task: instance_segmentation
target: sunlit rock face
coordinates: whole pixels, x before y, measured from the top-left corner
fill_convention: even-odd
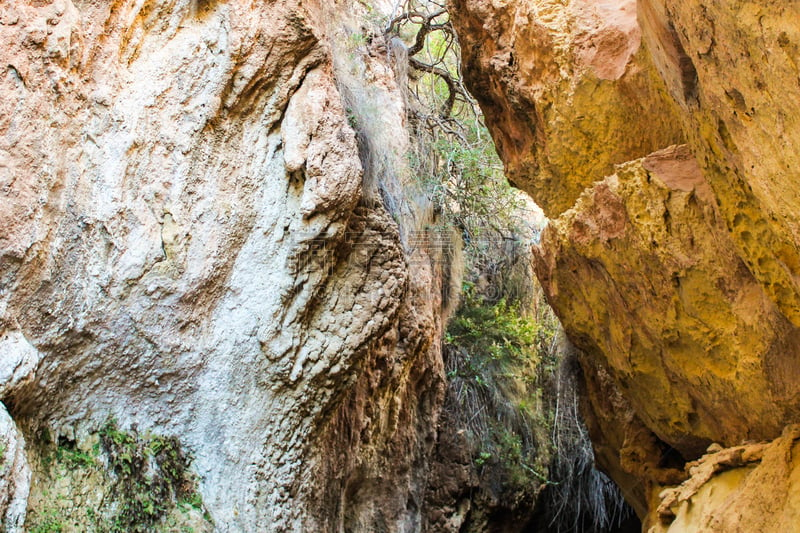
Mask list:
[[[696,458],[713,441],[731,445],[752,438],[770,438],[793,418],[798,406],[791,381],[797,372],[796,362],[784,354],[798,350],[795,329],[766,294],[739,257],[696,161],[684,146],[668,148],[627,164],[583,194],[574,208],[552,223],[544,233],[536,267],[552,301],[572,302],[561,319],[585,351],[587,374],[600,368],[610,369],[614,379],[605,385],[619,390],[639,423],[629,426],[618,421],[632,415],[607,407],[609,389],[593,385],[597,378],[587,377],[590,411],[606,427],[597,435],[612,441],[622,470],[659,484],[678,481],[680,472],[666,466],[663,455],[671,448],[683,458]],[[641,431],[640,422],[655,435]]]
[[[656,510],[650,495],[685,478],[684,461],[697,459],[713,441],[729,448],[747,440],[776,439],[800,414],[800,333],[798,329],[798,252],[797,107],[800,97],[797,78],[800,8],[788,1],[759,7],[747,2],[682,3],[665,0],[582,2],[456,0],[454,15],[464,50],[466,78],[481,102],[512,180],[541,204],[552,219],[537,251],[536,272],[573,342],[583,350],[587,413],[600,463],[618,480],[641,515]],[[722,518],[701,531],[733,531]],[[790,494],[791,481],[777,489],[782,496]]]
[[[422,250],[412,260],[400,240],[398,222],[378,201],[365,201],[364,170],[331,52],[347,3],[158,0],[117,2],[56,0],[4,3],[0,8],[0,47],[4,51],[0,95],[0,392],[11,417],[3,427],[13,459],[0,484],[0,507],[10,531],[21,528],[32,465],[41,465],[35,441],[42,435],[78,443],[112,416],[122,426],[177,436],[191,457],[205,508],[219,531],[268,531],[355,527],[398,530],[419,521],[420,480],[442,396],[442,368],[437,339],[441,325],[440,270]],[[383,90],[377,118],[395,126],[394,143],[403,137],[404,119],[401,97],[381,52],[358,58]],[[38,502],[51,480],[36,466],[32,485]],[[28,462],[21,452],[24,435],[28,442]]]
[[[798,245],[800,186],[795,178],[800,133],[797,75],[800,6],[792,2],[774,2],[760,7],[748,2],[712,2],[692,10],[690,3],[642,1],[639,9],[644,38],[673,99],[680,107],[687,135],[718,201],[727,226],[743,260],[784,315],[796,326],[800,326],[800,265]]]
[[[572,206],[584,189],[613,171],[613,165],[644,156],[657,149],[681,142],[683,136],[675,109],[652,65],[652,60],[641,45],[641,31],[636,23],[636,2],[552,1],[502,2],[487,0],[453,0],[454,21],[461,37],[465,78],[482,107],[511,181],[531,194],[548,216],[555,217]]]

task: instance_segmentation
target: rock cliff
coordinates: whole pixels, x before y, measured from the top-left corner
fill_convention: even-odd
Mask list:
[[[410,247],[404,235],[415,230],[413,206],[403,208],[401,176],[388,164],[376,165],[369,150],[402,155],[405,113],[383,45],[366,46],[350,19],[351,4],[280,0],[261,4],[197,0],[97,1],[9,1],[0,6],[0,46],[4,52],[0,91],[0,330],[3,463],[0,505],[8,531],[19,531],[28,501],[27,527],[106,530],[156,522],[218,531],[413,530],[419,523],[425,468],[444,391],[439,342],[444,307],[441,287],[448,267],[435,253]],[[365,139],[359,130],[366,112],[383,136]],[[147,501],[135,490],[157,490],[163,498]],[[371,86],[369,106],[352,98]]]
[[[421,245],[436,214],[409,190],[407,100],[390,55],[400,50],[363,22],[388,13],[394,2],[193,0],[14,0],[0,7],[0,302],[0,512],[5,531],[151,530],[153,526],[201,531],[417,531],[433,523],[457,529],[467,522],[483,528],[485,516],[465,518],[474,499],[446,480],[432,485],[427,473],[437,454],[449,456],[433,469],[442,478],[452,463],[465,483],[479,487],[470,453],[436,451],[436,425],[447,395],[440,340],[457,277],[447,253]],[[510,181],[531,194],[551,219],[533,260],[547,297],[580,355],[584,412],[599,463],[615,479],[648,528],[654,532],[788,530],[798,521],[797,419],[800,414],[800,186],[796,181],[800,8],[789,2],[630,0],[451,0],[451,11],[462,43],[464,78],[481,104]],[[451,430],[438,446],[463,439]]]
[[[581,349],[586,395],[585,409],[600,463],[619,483],[641,516],[665,527],[675,518],[674,531],[747,531],[760,516],[778,529],[795,515],[797,486],[789,436],[780,437],[786,426],[797,421],[800,405],[800,340],[798,328],[798,187],[796,178],[797,116],[798,7],[793,3],[710,2],[702,5],[666,0],[500,2],[492,0],[453,0],[454,18],[463,45],[465,77],[482,106],[511,180],[531,194],[552,219],[537,250],[536,271],[571,340]],[[685,463],[699,459],[709,445],[735,447],[746,441],[779,439],[756,468],[752,462],[726,464],[732,472],[695,481],[696,496],[677,498],[691,505],[706,497],[699,511],[656,514],[661,487],[683,482],[693,471]],[[755,494],[774,490],[779,503],[763,504]]]

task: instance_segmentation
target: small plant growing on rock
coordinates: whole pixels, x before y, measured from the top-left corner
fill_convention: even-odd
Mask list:
[[[61,533],[65,531],[66,527],[57,510],[50,508],[41,513],[36,523],[30,528],[30,533]]]
[[[28,524],[30,531],[38,533],[55,533],[63,531],[129,532],[184,531],[190,522],[204,531],[211,531],[211,519],[205,512],[201,496],[196,489],[197,482],[189,469],[191,460],[176,437],[157,435],[148,432],[141,434],[136,427],[124,431],[112,417],[97,430],[78,442],[62,436],[55,443],[49,437],[40,441],[41,458],[35,471],[34,490]]]
[[[463,429],[474,444],[474,462],[488,482],[488,489],[515,499],[534,497],[547,481],[547,464],[552,453],[548,433],[550,423],[541,396],[545,381],[549,378],[550,360],[553,356],[552,344],[556,323],[552,316],[534,317],[524,311],[519,302],[508,303],[502,296],[495,304],[476,292],[474,285],[466,282],[463,302],[448,326],[445,357],[448,370],[449,388],[446,407],[451,423]]]
[[[103,449],[108,457],[109,468],[116,478],[111,489],[119,504],[113,524],[113,531],[147,532],[167,513],[170,502],[183,501],[194,493],[192,480],[188,475],[189,459],[182,451],[178,440],[174,437],[167,437],[147,435],[140,437],[135,427],[126,432],[119,429],[115,420],[110,419],[99,433]]]

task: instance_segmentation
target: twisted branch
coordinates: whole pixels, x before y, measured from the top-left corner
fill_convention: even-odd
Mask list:
[[[445,58],[457,45],[457,37],[448,17],[444,22],[436,22],[439,18],[448,14],[447,10],[443,5],[436,2],[431,2],[439,8],[430,13],[423,12],[417,9],[412,9],[413,2],[409,0],[404,5],[404,11],[390,21],[385,31],[387,35],[399,36],[402,26],[409,23],[420,26],[414,38],[414,42],[407,50],[409,65],[414,71],[432,74],[442,81],[447,88],[448,94],[439,112],[440,118],[445,121],[452,115],[457,100],[474,107],[474,102],[461,82],[460,75],[454,76],[446,67],[442,67],[445,63]],[[427,37],[432,33],[438,31],[443,32],[445,39],[445,48],[429,63],[415,57],[424,50]],[[416,94],[417,100],[421,103],[420,95]]]

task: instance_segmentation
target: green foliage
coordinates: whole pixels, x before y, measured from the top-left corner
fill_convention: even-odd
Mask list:
[[[135,429],[128,432],[119,429],[115,420],[110,419],[99,433],[102,446],[108,457],[109,467],[116,477],[111,491],[120,503],[110,531],[140,532],[151,531],[154,525],[165,516],[174,502],[193,499],[202,507],[199,495],[194,491],[191,479],[188,475],[189,458],[182,452],[178,438],[149,435],[140,438]]]
[[[347,36],[347,47],[351,52],[359,48],[367,45],[371,37],[364,33],[358,33],[354,32]]]
[[[407,0],[389,26],[393,35],[406,43],[408,60],[408,103],[412,142],[406,161],[422,195],[433,208],[435,225],[457,229],[464,242],[464,284],[459,307],[446,329],[444,352],[448,388],[442,425],[465,437],[471,448],[473,463],[481,477],[480,488],[491,493],[490,499],[511,507],[524,500],[530,503],[548,482],[548,466],[553,450],[550,434],[553,415],[543,394],[556,366],[554,339],[558,324],[532,277],[530,247],[536,233],[526,220],[525,204],[519,193],[509,185],[489,133],[475,103],[462,84],[459,46],[443,2]]]
[[[510,361],[516,358],[527,358],[526,363],[538,363],[537,343],[550,341],[553,332],[546,329],[543,325],[523,316],[519,303],[508,304],[503,297],[495,304],[486,304],[469,289],[465,293],[465,301],[457,314],[451,321],[448,328],[450,342],[466,347],[473,353],[485,354],[490,360]]]
[[[486,451],[482,451],[477,456],[474,461],[476,466],[480,467],[487,463],[487,461],[492,460],[492,454]]]
[[[453,43],[447,33],[441,30],[429,32],[419,55],[425,56],[428,62],[447,74],[454,81],[446,84],[442,75],[427,73],[411,80],[410,123],[415,142],[408,156],[409,165],[423,192],[442,216],[445,224],[454,225],[464,232],[468,243],[486,235],[489,231],[504,234],[511,234],[516,227],[515,212],[521,207],[516,195],[508,184],[492,141],[476,105],[467,92],[461,86],[457,43]],[[453,97],[453,82],[460,91],[452,109],[446,113],[441,111]]]
[[[193,509],[203,511],[203,503],[201,495],[197,492],[190,492],[183,497],[179,502],[179,505],[187,506]]]
[[[463,85],[460,69],[460,47],[442,3],[417,0],[406,0],[399,15],[390,23],[389,32],[406,43],[409,64],[407,100],[412,142],[406,159],[409,171],[419,189],[419,196],[425,197],[433,209],[436,225],[457,229],[463,240],[468,269],[474,271],[490,269],[497,270],[499,263],[513,263],[518,252],[509,248],[509,244],[519,238],[524,225],[523,203],[518,192],[511,188],[504,175],[503,167],[477,105]]]
[[[41,443],[41,469],[38,473],[39,484],[47,483],[35,500],[37,504],[29,515],[29,525],[32,531],[39,533],[80,530],[107,532],[134,532],[171,531],[180,529],[180,514],[169,515],[175,508],[184,513],[190,510],[199,510],[210,525],[211,519],[204,511],[202,499],[196,488],[196,480],[189,471],[190,457],[184,453],[177,438],[147,433],[141,436],[135,427],[123,431],[112,417],[101,428],[79,443],[61,436],[55,444],[50,440]],[[94,500],[98,503],[92,505],[87,503]],[[169,523],[164,521],[170,515]]]
[[[499,435],[498,444],[500,460],[508,473],[509,483],[520,490],[524,490],[531,484],[536,485],[549,482],[547,476],[539,472],[538,469],[547,470],[540,465],[542,457],[537,457],[537,450],[526,450],[520,436],[507,429],[501,429]]]
[[[93,467],[96,463],[96,453],[93,455],[85,451],[78,449],[73,442],[61,442],[57,447],[54,456],[56,462],[64,464],[71,469]]]
[[[553,356],[553,341],[557,323],[551,314],[526,313],[519,301],[509,302],[503,297],[494,302],[478,293],[473,283],[466,282],[464,288],[462,304],[448,325],[445,350],[449,387],[446,409],[451,423],[467,432],[468,440],[473,443],[473,462],[481,474],[486,489],[509,502],[533,499],[547,482],[547,466],[553,452],[549,437],[552,419],[541,394],[551,373]]]
[[[519,214],[522,204],[517,194],[508,184],[488,133],[483,125],[472,123],[465,125],[466,131],[464,136],[437,135],[432,144],[432,166],[421,180],[422,186],[446,222],[457,227],[463,232],[467,246],[473,247],[473,254],[483,254],[480,241],[513,237],[519,229]]]
[[[36,523],[29,529],[30,533],[61,533],[66,531],[66,527],[57,510],[53,508],[50,508],[39,514]]]
[[[346,114],[348,123],[353,130],[356,131],[359,129],[358,118],[356,114],[351,107],[346,107]]]

